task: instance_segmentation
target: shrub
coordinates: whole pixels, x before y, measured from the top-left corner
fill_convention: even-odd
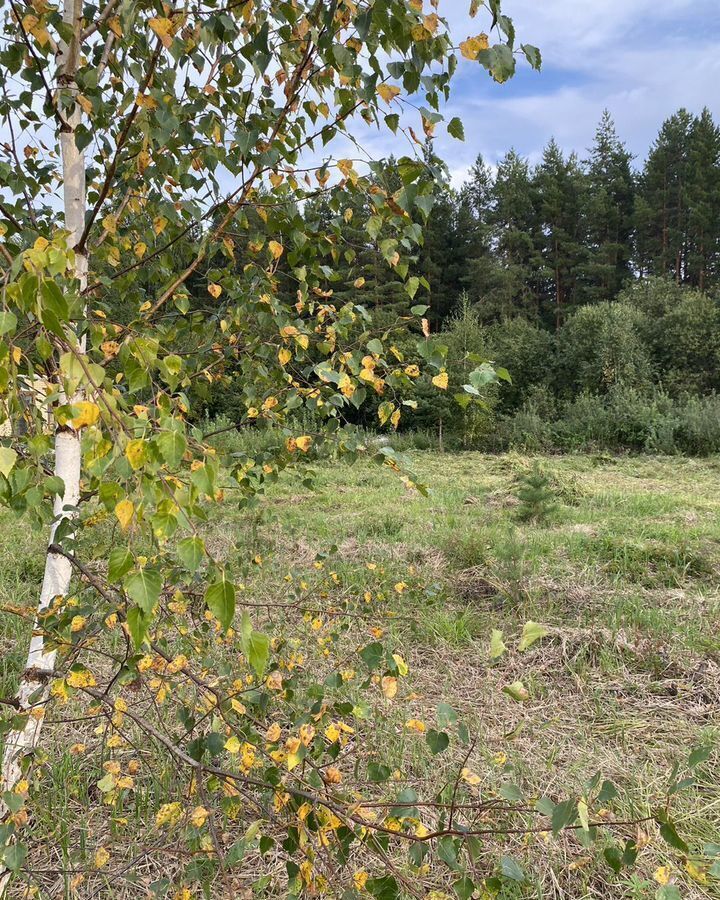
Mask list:
[[[560,395],[572,396],[582,392],[601,393],[618,384],[629,384],[636,388],[648,388],[652,381],[652,363],[643,341],[644,314],[631,306],[619,303],[601,303],[596,305],[580,307],[568,320],[558,333],[556,386]]]

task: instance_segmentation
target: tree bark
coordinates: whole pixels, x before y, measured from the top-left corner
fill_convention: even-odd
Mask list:
[[[12,791],[22,778],[24,758],[38,745],[55,664],[55,651],[46,652],[42,626],[42,615],[58,597],[66,597],[69,591],[72,574],[71,563],[66,557],[48,550],[36,618],[25,668],[22,674],[17,694],[18,714],[27,713],[27,720],[23,728],[8,733],[5,743],[2,764],[2,791]],[[74,100],[77,92],[74,80],[80,51],[82,0],[65,0],[62,19],[74,32],[70,43],[61,42],[58,52],[59,95],[68,97],[74,102],[59,105],[60,116],[67,123],[60,129],[64,198],[64,220],[70,248],[76,246],[83,232],[86,208],[85,155],[76,146],[75,132],[81,118],[81,109]],[[52,545],[61,521],[74,518],[80,495],[81,450],[79,433],[70,427],[62,426],[57,428],[55,436],[55,474],[64,480],[64,495],[55,499],[53,524],[50,530],[48,545]],[[76,251],[74,275],[83,291],[87,283],[87,256]],[[0,898],[4,893],[11,873],[0,863]],[[0,800],[0,820],[7,818],[8,811]],[[77,341],[77,349],[84,353],[85,346],[83,338]],[[60,404],[66,400],[61,391]]]

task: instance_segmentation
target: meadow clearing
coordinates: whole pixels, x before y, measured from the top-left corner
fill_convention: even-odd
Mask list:
[[[240,600],[272,621],[276,634],[288,628],[317,642],[317,665],[323,666],[324,641],[354,649],[380,630],[393,639],[410,668],[394,701],[378,695],[371,736],[357,752],[382,764],[402,750],[406,779],[426,794],[456,775],[458,754],[430,755],[422,736],[403,727],[409,711],[420,722],[432,722],[438,702],[451,703],[476,738],[465,764],[482,777],[477,789],[486,795],[536,797],[577,791],[597,771],[621,788],[613,815],[635,819],[649,813],[663,793],[673,762],[684,763],[692,748],[716,742],[720,720],[719,461],[652,457],[570,456],[540,459],[553,502],[538,522],[519,520],[517,482],[532,469],[533,459],[518,455],[416,453],[411,463],[430,495],[407,489],[400,478],[369,464],[316,466],[314,491],[288,474],[252,511],[237,511],[228,500],[223,517],[210,522],[206,540],[216,552],[251,559]],[[176,764],[145,740],[134,794],[122,810],[98,804],[99,761],[112,752],[85,755],[77,746],[96,747],[105,738],[86,720],[76,722],[71,706],[53,706],[48,714],[48,725],[31,786],[32,836],[28,863],[51,897],[162,897],[181,859],[153,823],[156,795],[171,793]],[[663,877],[678,885],[683,897],[720,897],[720,880],[710,875],[704,849],[720,835],[720,793],[717,750],[696,769],[697,784],[681,795],[675,819],[690,850],[678,851],[659,838],[656,826],[628,828],[640,848],[637,870],[617,873],[590,858],[573,831],[555,839],[543,832],[491,840],[524,866],[524,879],[505,881],[500,897],[653,897]],[[1,533],[0,604],[33,610],[43,567],[42,538],[5,519]],[[29,638],[28,622],[6,612],[0,616],[2,698],[12,697]],[[251,857],[211,896],[254,896]],[[107,881],[92,861],[102,845],[127,869],[127,876]],[[528,619],[543,624],[550,632],[524,653],[517,652],[517,638]],[[502,688],[521,679],[530,697],[517,703]],[[509,649],[493,661],[489,642],[495,628]],[[351,595],[361,604],[349,618],[334,614]],[[100,545],[111,539],[101,521],[95,532]],[[22,876],[11,887],[11,896],[24,896]],[[223,664],[234,664],[232,641]],[[289,599],[289,584],[302,587]]]

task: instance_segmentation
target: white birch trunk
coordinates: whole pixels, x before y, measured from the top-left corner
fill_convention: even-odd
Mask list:
[[[38,744],[55,664],[55,651],[46,652],[44,638],[38,619],[56,598],[68,596],[73,568],[64,556],[47,552],[43,582],[38,603],[36,620],[25,668],[22,674],[17,696],[19,712],[30,712],[24,728],[8,733],[5,743],[2,765],[2,791],[12,791],[22,777],[22,761]],[[78,244],[84,229],[86,207],[85,154],[77,149],[74,132],[81,119],[81,108],[76,104],[61,108],[61,114],[70,127],[60,132],[64,194],[64,218],[70,248]],[[64,518],[72,518],[80,496],[81,452],[79,433],[69,428],[57,428],[55,439],[55,474],[64,480],[64,497],[56,497],[54,508],[55,519],[51,529],[49,544],[53,543],[60,521]],[[74,96],[76,90],[73,80],[77,67],[81,29],[82,0],[64,0],[63,21],[72,28],[75,38],[70,44],[61,43],[58,55],[58,72],[65,76],[59,92]],[[87,256],[76,252],[75,275],[82,291],[87,285]],[[11,874],[0,862],[0,899],[4,894]],[[0,800],[0,821],[8,812]],[[79,350],[84,353],[84,340]]]

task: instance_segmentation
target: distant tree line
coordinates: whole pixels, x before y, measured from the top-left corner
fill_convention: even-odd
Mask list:
[[[709,452],[720,451],[720,327],[720,130],[708,109],[696,116],[682,109],[664,122],[640,169],[618,135],[609,112],[604,113],[587,154],[565,154],[553,139],[536,166],[511,149],[493,169],[479,157],[459,190],[438,183],[430,216],[415,223],[425,240],[411,264],[410,297],[394,261],[395,248],[367,198],[348,208],[333,208],[321,193],[297,212],[298,229],[323,235],[328,259],[328,297],[365,305],[381,327],[402,317],[413,303],[426,305],[430,328],[448,344],[449,391],[416,384],[417,412],[404,418],[401,428],[421,429],[462,446],[498,447],[520,445],[566,448],[593,446]],[[509,370],[513,383],[487,387],[484,409],[462,407],[455,402],[467,373],[485,358]],[[397,203],[397,214],[407,216],[407,158],[372,165],[379,193]],[[680,437],[678,424],[689,408],[702,436]],[[210,397],[209,412],[232,414],[232,395]],[[424,164],[438,176],[445,168],[428,141]],[[293,291],[292,271],[280,271],[280,290]],[[640,419],[623,431],[621,410],[631,410]],[[378,425],[371,406],[357,421],[370,427]],[[242,265],[242,245],[236,246],[237,265]]]

